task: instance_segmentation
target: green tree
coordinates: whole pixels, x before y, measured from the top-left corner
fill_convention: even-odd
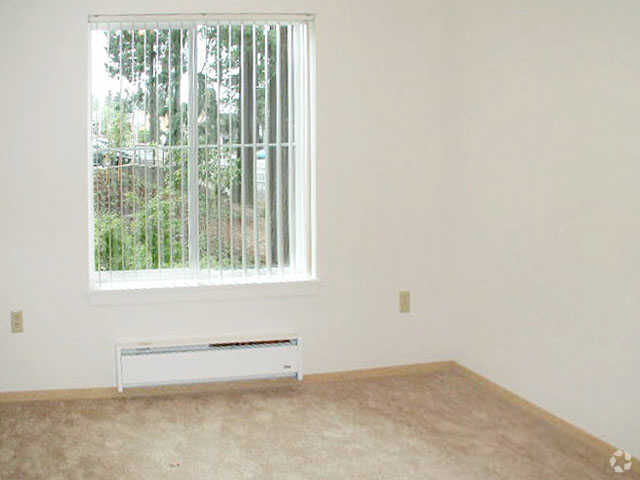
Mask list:
[[[106,131],[105,132],[109,145],[115,147],[123,147],[132,144],[131,115],[133,111],[133,106],[130,98],[122,96],[119,91],[114,97],[110,91],[105,101],[104,112],[105,119],[104,123]]]
[[[198,135],[200,144],[216,145],[224,133],[226,142],[239,143],[242,135],[246,144],[276,142],[276,27],[271,27],[268,32],[269,68],[265,82],[264,29],[255,28],[256,52],[253,51],[253,29],[245,28],[241,46],[241,27],[232,27],[199,27],[198,42],[203,42],[208,58],[199,61],[197,74]],[[111,109],[109,143],[114,146],[131,143],[131,126],[129,118],[133,110],[144,111],[147,125],[137,139],[152,145],[182,145],[187,143],[188,99],[181,98],[182,84],[187,76],[190,30],[160,30],[149,29],[107,33],[107,72],[113,78],[124,77],[133,91],[114,97],[106,110]],[[232,165],[222,171],[215,171],[223,185],[233,185],[230,194],[234,203],[239,204],[241,200],[240,178],[244,172],[245,186],[245,205],[253,206],[253,160],[257,147],[249,146],[234,152]],[[281,28],[280,53],[282,59],[280,75],[282,141],[286,141],[288,83],[287,85],[287,28]],[[266,149],[267,155],[268,203],[275,214],[277,202],[278,184],[275,146]],[[283,149],[280,177],[280,199],[283,215],[283,239],[288,238],[288,173],[286,149]],[[272,260],[277,260],[277,227],[274,214],[270,234]],[[201,185],[201,195],[219,195],[214,182]],[[218,52],[224,66],[219,77],[216,61]],[[253,124],[253,97],[257,100],[255,107],[257,112],[256,125]],[[234,88],[216,89],[219,82],[224,85],[231,84]],[[173,175],[171,182],[182,182],[184,177]],[[284,259],[288,258],[288,242],[285,241]],[[253,56],[257,59],[257,70],[253,71]],[[268,84],[269,96],[263,93]],[[227,137],[232,130],[234,139]],[[258,137],[254,138],[254,130],[258,131]],[[242,152],[246,161],[241,163]],[[226,68],[230,61],[233,68]],[[186,155],[178,161],[186,161]],[[200,47],[197,54],[203,55]],[[122,123],[126,128],[118,129]]]

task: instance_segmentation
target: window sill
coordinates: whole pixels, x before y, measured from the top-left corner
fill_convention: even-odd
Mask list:
[[[141,282],[121,288],[114,287],[94,289],[89,291],[89,304],[98,306],[103,305],[117,305],[163,303],[198,301],[217,301],[247,299],[276,298],[316,295],[321,284],[317,278],[305,277],[264,279],[259,282],[254,280],[250,283],[190,284],[173,285],[156,282]]]

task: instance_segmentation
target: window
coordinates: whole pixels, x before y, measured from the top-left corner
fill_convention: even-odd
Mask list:
[[[263,20],[241,16],[220,18],[196,17],[127,17],[109,18],[98,16],[90,18],[91,88],[90,92],[91,248],[91,279],[93,289],[120,289],[294,280],[311,277],[311,144],[309,16],[294,16]]]

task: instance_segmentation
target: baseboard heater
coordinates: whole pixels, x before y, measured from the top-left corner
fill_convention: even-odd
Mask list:
[[[128,343],[120,343],[116,345],[116,379],[118,391],[122,392],[124,388],[146,386],[257,379],[281,378],[290,377],[302,380],[301,339],[296,335],[272,335],[268,336],[241,336],[179,340],[147,341]]]

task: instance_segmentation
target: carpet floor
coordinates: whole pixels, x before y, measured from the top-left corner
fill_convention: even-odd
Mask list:
[[[618,476],[610,467],[608,457],[571,437],[563,429],[539,419],[482,384],[451,368],[426,374],[271,387],[211,393],[125,399],[14,403],[0,405],[0,478],[5,479],[323,479],[423,479],[446,480],[525,479],[581,480],[613,478],[640,478],[630,471]]]

